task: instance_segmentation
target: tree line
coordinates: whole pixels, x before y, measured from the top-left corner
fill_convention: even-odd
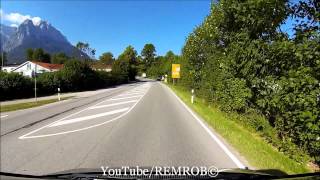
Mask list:
[[[210,13],[198,27],[187,37],[181,56],[175,56],[170,53],[163,57],[148,58],[152,61],[145,61],[147,67],[146,71],[155,76],[168,74],[170,78],[171,63],[181,63],[181,77],[178,84],[189,90],[194,88],[197,97],[201,98],[209,104],[215,104],[222,110],[227,112],[231,111],[248,117],[240,122],[253,128],[269,142],[279,150],[299,162],[313,161],[318,164],[320,163],[320,64],[319,9],[320,5],[318,1],[309,0],[294,2],[286,0],[246,0],[242,1],[234,0],[222,0],[212,3]],[[283,32],[280,27],[289,18],[294,19],[293,36],[289,36],[287,32]],[[264,118],[252,118],[252,113]]]

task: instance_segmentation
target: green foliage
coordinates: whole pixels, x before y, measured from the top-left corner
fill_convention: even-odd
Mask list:
[[[5,52],[1,52],[0,55],[0,67],[2,67],[2,65],[6,65],[7,63],[7,53]]]
[[[65,63],[63,68],[60,71],[43,73],[37,76],[37,94],[40,96],[53,94],[57,93],[58,86],[61,90],[61,92],[80,91],[97,89],[128,82],[128,74],[124,74],[120,76],[117,73],[117,69],[115,72],[95,71],[91,69],[87,62],[76,60],[70,60]],[[5,100],[17,98],[25,98],[32,97],[34,93],[34,79],[29,78],[21,75],[17,73],[12,73],[0,72],[0,100]]]
[[[51,59],[51,63],[56,64],[63,64],[69,60],[70,58],[64,53],[57,53],[53,55]]]
[[[112,76],[118,77],[119,81],[122,82],[128,82],[129,78],[128,74],[129,70],[129,66],[130,66],[128,62],[123,60],[117,60],[113,62],[112,68],[112,72],[110,72],[114,75]]]
[[[138,65],[137,57],[137,53],[135,49],[131,46],[128,46],[124,51],[123,53],[119,55],[118,59],[114,62],[113,66],[113,70],[115,74],[117,74],[121,75],[122,78],[126,78],[124,77],[127,76],[128,80],[135,80],[135,76],[137,75],[137,63]]]
[[[37,61],[41,62],[50,63],[51,59],[51,55],[49,53],[43,52],[45,51],[41,48],[37,48],[33,50],[34,49],[28,48],[26,51],[26,58],[30,61]]]
[[[23,76],[17,73],[11,73],[1,72],[0,70],[0,100],[4,100],[16,98],[17,99],[23,97],[27,97],[32,95],[33,91],[33,83],[32,79]]]
[[[99,58],[99,61],[104,64],[111,65],[113,63],[114,59],[113,54],[110,52],[105,52],[107,53],[103,53]]]
[[[149,68],[147,68],[146,73],[147,71],[147,76],[156,78],[157,77],[167,75],[167,76],[171,81],[171,67],[173,63],[179,63],[181,59],[182,58],[176,55],[171,51],[168,51],[165,56],[159,56],[155,58],[154,62],[151,63]]]
[[[141,52],[142,60],[144,62],[145,68],[146,69],[150,67],[154,61],[155,59],[156,53],[155,55],[156,51],[155,46],[152,44],[145,44],[144,47]]]
[[[242,1],[232,0],[222,0],[212,5],[211,11],[202,24],[196,28],[188,37],[182,51],[182,56],[178,58],[181,65],[181,78],[178,82],[185,87],[195,89],[196,96],[203,99],[212,104],[217,104],[224,111],[234,111],[249,117],[252,111],[261,114],[262,118],[243,118],[247,121],[240,121],[259,132],[267,141],[296,161],[301,162],[312,160],[316,163],[320,162],[320,77],[320,38],[318,29],[315,25],[319,22],[318,14],[315,10],[317,6],[315,1],[299,2],[295,5],[290,4],[286,1],[268,0],[246,0]],[[158,57],[152,65],[147,70],[151,77],[170,73],[172,63],[171,52],[165,57]],[[289,16],[294,17],[308,18],[308,22],[300,21],[296,26],[296,36],[289,40],[287,33],[279,32],[279,27]]]
[[[28,48],[27,50],[26,48],[26,58],[28,61],[32,61],[33,59],[33,54],[34,50],[32,48]]]

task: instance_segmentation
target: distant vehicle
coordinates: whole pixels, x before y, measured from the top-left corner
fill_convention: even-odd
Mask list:
[[[157,81],[161,81],[162,80],[162,76],[158,76],[156,79]]]

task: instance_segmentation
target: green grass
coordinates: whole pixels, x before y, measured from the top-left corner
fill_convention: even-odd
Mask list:
[[[31,108],[41,106],[46,104],[53,103],[58,101],[58,99],[54,98],[56,99],[42,100],[35,102],[30,102],[14,104],[6,105],[1,105],[0,112],[6,112],[18,110]],[[72,96],[68,97],[64,97],[60,99],[62,100],[65,100],[71,98]]]
[[[181,99],[199,115],[218,133],[242,155],[249,163],[249,164],[257,169],[275,169],[280,170],[288,174],[293,174],[311,172],[311,170],[304,164],[300,164],[278,151],[264,140],[258,133],[255,133],[246,128],[239,123],[231,119],[229,115],[215,107],[210,107],[200,100],[195,97],[195,103],[191,105],[190,98],[190,92],[181,87],[177,86],[168,85]]]

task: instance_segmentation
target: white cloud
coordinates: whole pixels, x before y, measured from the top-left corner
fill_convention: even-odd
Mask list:
[[[29,15],[25,15],[18,13],[11,13],[7,14],[1,9],[0,8],[0,13],[1,19],[9,22],[16,25],[21,24],[23,22],[28,19],[32,20],[34,25],[38,25],[40,23],[41,19],[40,17],[33,17]]]

